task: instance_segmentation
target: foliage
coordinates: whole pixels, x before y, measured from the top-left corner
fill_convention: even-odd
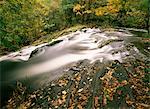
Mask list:
[[[98,26],[116,26],[127,27],[144,28],[149,30],[149,17],[150,13],[149,12],[150,8],[148,4],[149,0],[31,0],[33,1],[27,0],[3,0],[3,2],[0,2],[1,7],[0,8],[0,32],[1,40],[0,42],[1,50],[8,51],[13,51],[23,46],[28,45],[40,37],[44,35],[70,27],[77,24],[90,24]]]
[[[74,6],[73,11],[77,13],[76,14],[83,16],[85,15],[83,14],[90,14],[90,16],[94,16],[95,15],[105,19],[106,23],[108,20],[109,25],[115,24],[115,25],[128,27],[145,28],[146,28],[147,23],[145,19],[148,19],[148,15],[147,17],[148,11],[148,0],[141,1],[141,0],[106,0],[100,0],[102,1],[94,0],[87,0],[88,2],[83,1],[85,0],[80,0],[82,1],[80,2]],[[91,2],[90,3],[90,4],[87,3]],[[95,5],[95,7],[92,6]]]
[[[38,37],[40,37],[42,34],[44,24],[43,17],[47,12],[47,10],[48,10],[46,6],[43,6],[42,2],[38,0],[31,0],[33,1],[27,0],[6,0],[2,6],[0,10],[1,20],[0,19],[1,26],[0,30],[1,40],[1,46],[7,49],[8,50],[14,50],[18,48],[23,45],[27,45]]]

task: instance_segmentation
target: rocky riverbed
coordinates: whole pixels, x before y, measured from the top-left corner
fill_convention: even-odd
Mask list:
[[[102,108],[106,109],[110,108],[119,109],[117,108],[126,109],[130,108],[137,109],[150,109],[150,93],[149,84],[150,86],[149,80],[150,76],[149,61],[145,61],[136,59],[138,60],[132,61],[128,61],[121,63],[118,61],[113,61],[105,63],[102,63],[98,60],[91,64],[89,60],[84,60],[79,62],[73,66],[60,78],[51,82],[46,86],[39,89],[30,94],[27,92],[25,87],[18,83],[18,88],[16,89],[14,94],[8,102],[7,108],[19,108],[23,109],[27,108],[36,109],[76,109],[74,108],[83,109],[95,109]]]
[[[150,76],[149,63],[150,62],[149,58],[150,54],[149,49],[149,45],[150,41],[149,38],[144,38],[137,37],[129,31],[125,29],[106,29],[104,30],[98,29],[85,28],[64,36],[62,36],[55,40],[49,43],[46,43],[41,45],[28,47],[17,52],[4,56],[0,58],[0,63],[2,67],[1,76],[2,76],[0,86],[2,90],[1,94],[3,103],[5,104],[4,108],[40,108],[45,108],[43,109],[52,108],[71,108],[69,109],[77,108],[81,109],[84,108],[88,109],[107,108],[140,108],[149,108],[150,105],[148,101],[150,100],[149,91],[149,80]],[[29,91],[29,88],[32,88],[32,91]]]

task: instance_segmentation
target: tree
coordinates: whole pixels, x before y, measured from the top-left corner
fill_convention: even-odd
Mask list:
[[[0,15],[1,20],[0,23],[2,24],[1,27],[0,31],[1,37],[1,45],[2,47],[7,49],[8,50],[15,50],[19,48],[20,46],[27,45],[31,42],[33,42],[36,38],[41,36],[42,34],[42,28],[43,28],[45,24],[44,25],[43,17],[48,13],[46,13],[48,9],[44,4],[43,2],[45,1],[35,0],[31,0],[33,1],[27,0],[6,0],[2,5],[0,9]]]
[[[145,17],[144,18],[146,23],[146,27],[149,35],[150,33],[150,0],[145,0],[141,1],[140,5],[141,3],[140,7],[140,11],[141,10],[145,13]]]
[[[75,13],[83,17],[88,14],[89,16],[93,16],[94,14],[97,16],[101,19],[106,19],[102,21],[106,21],[110,22],[106,24],[112,25],[115,24],[115,25],[128,27],[145,28],[149,28],[149,23],[148,25],[149,19],[149,10],[148,6],[150,6],[148,2],[150,0],[90,0],[84,1],[86,0],[81,0],[81,1],[77,3],[79,4],[75,4],[73,9]],[[86,17],[89,18],[91,17]],[[141,5],[141,9],[140,7]]]

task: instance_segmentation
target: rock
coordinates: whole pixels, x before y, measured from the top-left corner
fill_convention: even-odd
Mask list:
[[[35,57],[43,54],[47,48],[47,47],[52,46],[63,41],[64,40],[55,40],[57,41],[52,41],[51,43],[38,48],[35,49],[35,51],[34,49],[30,55],[29,59],[33,57]]]
[[[36,48],[35,51],[34,49],[30,55],[29,59],[43,54],[45,52],[46,46],[42,46],[44,47]]]
[[[101,48],[105,46],[111,44],[109,43],[118,42],[124,41],[121,39],[108,39],[110,40],[105,40],[101,42],[100,42],[98,47]]]
[[[79,69],[81,68],[73,67],[68,70],[71,70],[77,72],[81,70]]]
[[[64,40],[57,40],[53,41],[46,45],[47,46],[52,46],[59,43],[63,41]]]

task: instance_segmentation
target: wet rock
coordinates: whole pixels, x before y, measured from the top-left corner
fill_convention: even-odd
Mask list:
[[[64,40],[56,40],[54,41],[53,41],[50,43],[45,46],[52,46],[59,43],[63,41]]]
[[[78,62],[77,61],[77,65],[80,69],[81,68],[88,66],[90,62],[90,60],[86,59],[82,60]]]
[[[41,47],[35,49],[35,51],[34,49],[30,55],[29,59],[33,57],[34,57],[44,54],[44,53],[49,46],[52,46],[59,43],[63,41],[64,40],[55,40],[57,41],[53,41],[50,43]]]
[[[148,90],[148,79],[148,75],[144,74],[148,71],[143,69],[148,68],[147,64],[144,64],[145,61],[135,60],[137,61],[130,61],[130,60],[127,62],[121,63],[117,60],[107,63],[103,64],[98,60],[90,64],[88,60],[85,60],[83,61],[78,62],[74,68],[76,73],[69,74],[68,70],[65,75],[57,80],[50,82],[50,84],[37,91],[34,92],[25,99],[24,98],[23,104],[31,102],[30,105],[25,105],[26,107],[31,108],[57,108],[68,108],[72,107],[93,108],[91,107],[100,108],[104,108],[102,107],[111,108],[130,108],[134,106],[135,109],[137,107],[136,103],[141,103],[145,104],[146,108],[149,104],[148,101],[145,97],[147,96]],[[144,101],[139,97],[143,97]],[[135,74],[140,76],[134,76]],[[9,102],[8,104],[12,103],[13,102]],[[132,103],[132,105],[129,104]],[[133,73],[134,70],[134,75]],[[142,104],[137,104],[140,105]]]
[[[33,57],[35,57],[41,55],[45,52],[46,46],[42,46],[44,47],[36,48],[35,51],[34,49],[30,55],[29,59]]]
[[[72,69],[68,69],[76,72],[80,71],[80,68],[74,67],[70,68]]]
[[[128,80],[129,79],[128,76],[126,69],[120,64],[116,66],[116,70],[114,71],[113,76],[118,79],[118,81]]]
[[[111,39],[107,40],[105,42],[105,40],[100,43],[98,47],[101,48],[105,46],[111,44],[109,43],[118,42],[124,41],[121,39]]]

